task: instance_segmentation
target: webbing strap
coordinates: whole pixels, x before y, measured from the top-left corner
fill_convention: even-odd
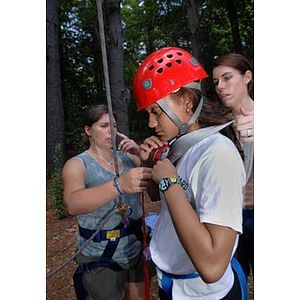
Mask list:
[[[168,298],[168,300],[172,300],[172,295],[173,279],[190,279],[199,277],[201,276],[197,273],[193,273],[185,275],[170,274],[161,270],[162,274],[162,278],[161,285],[162,283],[162,288],[164,292]],[[242,294],[241,300],[248,300],[248,289],[246,277],[241,266],[234,256],[231,261],[231,266],[232,268],[236,273],[237,274],[241,290],[241,296]]]
[[[158,104],[173,122],[178,128],[179,130],[179,135],[181,135],[187,132],[187,131],[194,122],[195,122],[199,115],[201,111],[203,105],[204,99],[202,96],[201,99],[193,115],[187,123],[183,123],[169,106],[164,99],[161,99],[157,101]]]
[[[186,134],[180,137],[172,144],[168,157],[173,164],[183,155],[185,154],[187,150],[197,143],[203,140],[213,134],[218,132],[233,123],[235,121],[231,121],[224,124],[206,127]]]
[[[183,124],[176,114],[173,111],[169,106],[164,99],[161,99],[157,101],[157,103],[161,108],[168,116],[178,128],[181,128],[182,124]]]
[[[197,273],[193,273],[184,275],[180,275],[168,273],[161,270],[160,270],[162,273],[162,278],[161,285],[162,283],[162,288],[164,292],[168,298],[168,300],[172,300],[172,295],[173,279],[190,279],[199,277],[201,276]]]
[[[118,225],[112,230],[103,230],[98,233],[93,240],[95,242],[100,242],[104,240],[108,240],[105,248],[100,258],[94,262],[84,265],[80,266],[77,271],[78,273],[88,271],[101,266],[110,268],[114,270],[122,270],[122,268],[120,267],[111,260],[117,248],[119,242],[121,237],[127,236],[131,234],[134,234],[138,240],[142,243],[143,235],[141,228],[142,224],[142,218],[134,221],[126,228],[121,228],[125,226],[122,222]],[[94,234],[94,230],[86,229],[79,226],[79,233],[83,238],[87,239]],[[117,237],[110,238],[106,235],[110,233],[114,236],[114,233],[118,233]]]
[[[99,258],[98,260],[82,265],[78,266],[78,267],[75,272],[75,274],[79,275],[85,272],[89,272],[94,269],[101,267],[104,267],[109,268],[115,271],[120,271],[124,269],[121,267],[116,263],[111,260],[106,260],[102,258]]]
[[[117,237],[121,238],[128,235],[133,234],[135,234],[140,241],[142,241],[142,239],[140,235],[142,234],[141,230],[142,224],[142,218],[139,219],[131,222],[128,227],[124,228],[123,229],[124,225],[122,222],[111,230],[103,230],[99,231],[97,235],[94,237],[93,242],[99,242],[112,239],[110,237],[110,233],[118,232],[118,236]],[[89,239],[95,231],[96,230],[87,229],[80,226],[79,227],[79,235],[85,239]]]
[[[246,175],[246,183],[248,182],[252,169],[253,164],[254,152],[254,143],[245,143],[244,146],[244,163]]]
[[[231,266],[233,270],[237,273],[240,285],[242,297],[241,296],[241,300],[248,300],[248,289],[246,277],[244,272],[241,266],[234,256],[231,261]]]

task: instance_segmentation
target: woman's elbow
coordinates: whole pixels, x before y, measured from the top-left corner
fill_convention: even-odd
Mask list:
[[[202,268],[201,272],[199,272],[203,281],[208,284],[211,284],[216,282],[220,280],[224,274],[226,270],[226,267],[225,269],[221,267],[213,266],[209,266],[204,269]]]
[[[76,216],[78,214],[76,212],[70,209],[67,209],[68,214],[72,216]]]
[[[64,198],[63,202],[65,207],[66,207],[66,209],[69,215],[73,216],[77,215],[76,211],[74,209],[71,205],[69,205],[68,201]]]
[[[217,274],[201,274],[201,277],[203,281],[207,284],[211,284],[216,282],[220,280],[222,278],[223,274],[219,274],[215,273]]]

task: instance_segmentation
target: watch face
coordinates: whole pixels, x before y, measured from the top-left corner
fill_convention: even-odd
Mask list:
[[[169,178],[170,182],[170,183],[174,184],[178,182],[178,178],[173,177]]]
[[[169,179],[163,178],[159,183],[159,189],[162,191],[166,191],[168,188],[170,184],[168,180]]]

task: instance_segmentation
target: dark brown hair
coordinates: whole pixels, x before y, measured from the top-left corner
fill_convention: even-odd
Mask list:
[[[248,91],[249,95],[253,98],[254,86],[253,74],[253,70],[251,65],[249,61],[243,56],[239,54],[233,53],[229,53],[221,56],[218,56],[214,59],[212,67],[212,70],[217,67],[221,65],[230,67],[237,70],[243,75],[249,70],[252,72],[252,78],[250,82],[248,84]]]
[[[85,132],[84,127],[87,126],[91,127],[94,123],[98,121],[104,114],[108,114],[109,113],[108,108],[106,105],[101,104],[99,105],[95,105],[88,108],[86,110],[84,114],[83,130],[84,132],[83,141],[83,145],[87,147],[90,145],[89,138]],[[114,112],[113,114],[115,119],[116,119],[116,116]]]
[[[208,99],[204,99],[204,102],[198,120],[201,126],[201,127],[205,127],[210,126],[223,124],[229,121],[233,118],[231,111],[221,103],[218,101],[213,101]],[[181,88],[175,93],[170,94],[175,101],[180,98],[190,99],[193,104],[193,112],[195,111],[201,98],[201,93],[199,90],[190,88]]]
[[[223,124],[230,121],[234,119],[231,109],[223,105],[220,101],[216,100],[212,100],[204,98],[202,109],[198,118],[198,122],[199,122],[202,128],[210,126],[219,125]],[[195,111],[199,102],[201,98],[201,93],[199,90],[188,88],[181,88],[174,93],[170,94],[175,101],[182,97],[186,99],[188,98],[192,101],[193,105],[193,112]],[[219,132],[231,139],[233,143],[237,146],[238,150],[241,151],[240,145],[236,137],[234,130],[232,126],[228,126]]]

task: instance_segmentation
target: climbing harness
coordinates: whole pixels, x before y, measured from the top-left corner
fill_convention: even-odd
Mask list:
[[[183,280],[196,278],[200,277],[199,273],[194,273],[182,275],[173,274],[165,272],[161,270],[160,271],[162,274],[162,279],[161,281],[162,289],[169,300],[172,300],[172,294],[173,280]],[[231,260],[231,266],[234,271],[235,271],[238,278],[241,292],[241,300],[248,300],[248,290],[246,278],[241,266],[234,256]]]
[[[127,220],[127,222],[122,222],[111,230],[101,230],[95,235],[95,230],[87,229],[79,226],[79,232],[80,236],[87,240],[93,235],[93,243],[99,243],[102,241],[107,241],[107,243],[101,257],[96,260],[86,264],[78,266],[73,276],[73,280],[74,284],[75,292],[78,300],[86,300],[84,286],[82,282],[82,276],[85,272],[89,272],[97,268],[101,267],[105,267],[115,271],[120,271],[125,270],[119,265],[113,261],[112,257],[113,257],[118,245],[121,238],[129,235],[134,234],[138,240],[142,243],[143,238],[142,225],[142,218],[136,220]]]
[[[102,220],[100,223],[99,225],[98,223],[97,229],[83,245],[67,260],[62,264],[51,272],[47,273],[46,278],[47,279],[49,278],[66,266],[69,262],[73,261],[76,256],[83,251],[83,250],[95,237],[106,224],[111,218],[114,215],[118,212],[117,209],[114,208],[114,209],[107,211]]]

